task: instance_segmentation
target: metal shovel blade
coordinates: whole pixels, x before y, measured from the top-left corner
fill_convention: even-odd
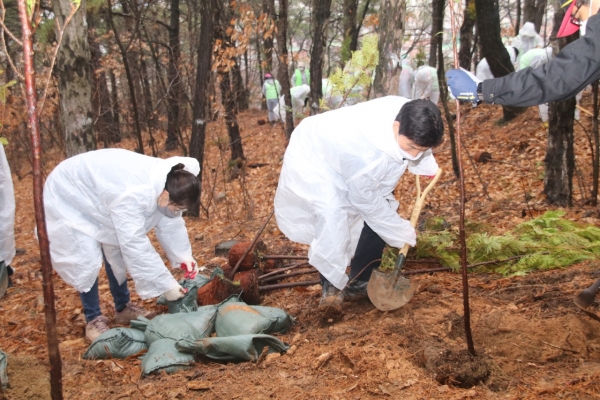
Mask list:
[[[410,301],[416,291],[417,285],[412,283],[407,279],[401,276],[397,280],[392,277],[392,273],[378,270],[374,270],[368,283],[367,288],[367,292],[370,300],[376,308],[382,311],[388,311],[397,309],[403,306]]]

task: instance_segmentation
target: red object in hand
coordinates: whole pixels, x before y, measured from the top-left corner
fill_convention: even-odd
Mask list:
[[[187,265],[184,261],[180,265],[181,269],[182,269],[185,271],[184,278],[189,279],[194,279],[196,275],[196,272],[194,271],[195,263],[193,262],[191,262],[192,271],[188,270]]]

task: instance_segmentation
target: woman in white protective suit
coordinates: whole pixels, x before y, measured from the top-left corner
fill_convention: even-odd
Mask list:
[[[411,100],[396,96],[388,96],[306,118],[295,128],[286,151],[274,202],[276,219],[280,230],[291,240],[309,245],[309,262],[321,273],[322,297],[319,308],[325,311],[325,317],[341,316],[343,299],[366,298],[366,287],[372,271],[379,266],[385,244],[400,248],[406,243],[415,244],[416,234],[409,222],[401,218],[396,211],[399,204],[392,193],[407,167],[413,174],[434,175],[438,167],[430,149],[443,141],[443,124],[439,109],[429,100]],[[345,270],[350,265],[350,278],[355,280],[347,286],[349,279]]]
[[[10,169],[2,143],[0,143],[0,262],[4,262],[4,266],[0,268],[0,299],[3,295],[7,288],[11,286],[10,276],[14,270],[10,265],[16,253],[14,229],[15,217],[15,203],[13,183]]]
[[[86,338],[92,341],[108,328],[108,319],[101,314],[98,293],[98,275],[104,259],[110,289],[115,305],[115,323],[126,324],[140,315],[149,316],[148,312],[130,302],[126,279],[127,273],[132,277],[139,297],[145,299],[165,294],[167,300],[176,300],[184,296],[185,292],[168,270],[147,236],[148,232],[153,229],[173,268],[181,267],[194,276],[197,270],[182,212],[199,204],[200,186],[197,176],[201,170],[196,159],[185,157],[162,159],[142,155],[122,149],[105,149],[80,154],[61,162],[49,175],[44,187],[44,201],[52,264],[59,276],[79,292],[87,322]]]

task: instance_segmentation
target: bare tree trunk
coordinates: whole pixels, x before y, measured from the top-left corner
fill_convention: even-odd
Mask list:
[[[82,34],[86,29],[86,5],[85,0],[81,2],[80,8],[73,16],[69,24],[65,26],[65,21],[71,12],[71,1],[53,1],[53,12],[61,27],[64,27],[63,42],[58,52],[55,68],[60,96],[60,107],[61,125],[65,141],[66,153],[68,157],[90,150],[94,148],[92,101],[92,88],[90,84],[90,53],[86,34]]]
[[[107,15],[110,26],[114,34],[115,41],[120,50],[127,78],[132,104],[134,119],[138,142],[138,148],[136,148],[136,152],[144,154],[142,135],[139,118],[137,103],[133,78],[126,49],[120,39],[114,23],[113,17],[111,0],[107,0],[108,7],[107,8]]]
[[[491,71],[494,77],[501,77],[515,71],[510,59],[510,57],[501,39],[498,0],[475,0],[478,32],[480,40],[482,52],[482,56],[487,60]],[[515,118],[519,114],[524,112],[525,108],[503,106],[504,120],[508,121]]]
[[[205,0],[200,2],[201,24],[197,53],[196,85],[194,93],[192,129],[190,143],[190,156],[197,159],[202,170],[204,154],[206,122],[210,117],[207,113],[209,101],[209,85],[211,74],[213,45],[215,40],[214,33],[216,19],[218,22],[220,8],[217,0]],[[199,215],[199,210],[192,210],[193,214]],[[202,183],[202,172],[199,176],[200,183]]]
[[[573,141],[573,127],[576,102],[575,97],[559,102],[551,102],[549,106],[549,125],[545,161],[544,192],[547,197],[547,201],[551,204],[562,206],[572,206],[572,180],[575,164]],[[552,36],[555,37],[566,10],[558,8],[554,16],[554,26]],[[573,35],[557,40],[556,44],[559,50],[574,40]]]
[[[90,50],[90,63],[92,70],[90,77],[93,89],[92,100],[92,105],[94,126],[94,130],[98,140],[104,141],[104,147],[108,147],[111,140],[110,129],[113,123],[110,102],[110,97],[108,89],[106,73],[101,68],[101,59],[102,55],[99,43],[93,38],[96,33],[96,29],[94,15],[88,12],[88,42]]]
[[[440,92],[440,98],[443,108],[449,133],[451,148],[451,155],[453,172],[458,180],[460,177],[460,170],[457,152],[456,135],[454,124],[448,105],[448,100],[447,85],[445,77],[445,73],[444,62],[439,62],[437,70],[438,80]],[[441,46],[438,46],[438,54],[440,59],[443,59],[443,50]],[[440,41],[442,41],[444,37],[440,37]]]
[[[139,11],[139,5],[135,1],[127,0],[118,0],[122,8],[123,14],[130,16],[126,21],[123,27],[124,32],[123,37],[128,39],[123,44],[125,51],[130,72],[131,80],[136,99],[135,103],[138,108],[136,109],[138,122],[142,128],[149,119],[148,113],[150,111],[143,107],[144,103],[139,104],[138,101],[143,98],[143,91],[141,81],[140,67],[138,62],[140,58],[139,54],[140,50],[134,44],[139,34],[139,24],[142,17]],[[119,27],[115,24],[116,32]],[[134,21],[133,25],[130,21]],[[135,120],[135,112],[134,117]]]
[[[523,13],[523,22],[530,22],[534,23],[536,31],[539,33],[540,32],[547,3],[547,0],[524,0]]]
[[[358,0],[344,0],[343,19],[343,39],[341,51],[341,59],[342,57],[341,67],[343,70],[344,65],[351,57],[352,52],[357,50],[357,41],[353,39],[356,37],[355,32],[357,29],[357,22]]]
[[[516,0],[516,14],[515,35],[516,37],[519,33],[521,22],[522,11],[521,2],[522,0]]]
[[[593,164],[593,180],[591,201],[591,205],[597,206],[598,189],[599,183],[600,161],[600,139],[598,123],[599,106],[598,101],[598,93],[599,81],[595,81],[592,85],[593,101],[593,110],[592,131],[594,139]]]
[[[404,23],[406,15],[406,5],[405,0],[383,0],[380,6],[379,17],[379,26],[378,30],[379,38],[378,46],[379,54],[379,62],[376,68],[373,86],[374,97],[379,97],[397,93],[398,84],[395,78],[399,73],[399,68],[393,68],[393,56],[395,53],[397,59],[401,60],[401,53],[404,31],[405,27]]]
[[[167,90],[167,129],[166,150],[173,150],[177,148],[179,128],[179,113],[180,102],[183,97],[181,92],[183,87],[180,76],[179,65],[180,55],[179,32],[179,21],[180,15],[179,0],[170,0],[171,6],[171,13],[169,29],[169,52],[168,50],[169,60],[167,70],[167,77],[168,81]]]
[[[274,32],[271,28],[274,23],[272,16],[274,13],[274,6],[272,0],[263,0],[263,12],[265,20],[264,23],[264,29],[265,33],[269,31],[273,32],[265,37],[263,35],[263,46],[265,58],[265,71],[272,73],[273,71],[273,51],[274,47],[273,42],[273,38]]]
[[[286,108],[291,111],[286,113],[285,133],[288,141],[291,137],[294,127],[294,117],[292,109],[290,86],[290,79],[288,67],[289,60],[288,59],[287,38],[288,20],[287,16],[288,8],[288,0],[279,0],[279,11],[277,21],[277,26],[278,30],[277,37],[279,61],[278,75],[280,78],[280,82],[284,98]]]
[[[120,126],[120,117],[121,117],[119,105],[118,94],[118,88],[115,75],[113,71],[109,70],[108,72],[110,80],[111,86],[110,95],[111,93],[111,109],[112,119],[113,123],[110,130],[111,140],[113,143],[117,143],[121,141],[122,137]]]
[[[310,64],[310,114],[315,116],[319,111],[319,105],[322,98],[323,57],[326,43],[326,30],[331,11],[331,6],[332,0],[312,0],[313,8],[312,16],[313,30],[313,39]]]
[[[432,0],[432,23],[430,41],[430,47],[429,66],[436,68],[437,64],[437,47],[442,44],[441,37],[443,29],[443,23],[445,0]]]
[[[152,93],[148,71],[148,67],[143,54],[141,54],[140,59],[141,76],[142,82],[142,87],[144,96],[144,106],[145,114],[147,118],[147,125],[149,129],[156,128],[156,121],[155,114],[153,111],[153,104]]]
[[[225,113],[224,117],[230,141],[231,159],[230,165],[232,166],[231,175],[232,179],[237,178],[243,171],[244,163],[245,159],[242,142],[236,115],[234,95],[231,83],[231,77],[230,68],[226,65],[220,65],[218,69],[221,98]],[[215,27],[215,39],[221,43],[220,51],[222,56],[228,54],[234,46],[234,42],[228,32],[231,30],[232,11],[231,6],[227,1],[223,9],[219,20],[219,24]]]
[[[466,0],[463,19],[463,23],[460,29],[460,38],[459,61],[459,66],[467,70],[471,70],[472,60],[473,29],[475,24],[475,4],[474,0]]]
[[[249,106],[248,101],[249,94],[244,84],[243,79],[241,73],[239,62],[239,57],[236,57],[235,62],[231,70],[233,81],[235,99],[235,105],[237,112],[244,110],[248,110]]]

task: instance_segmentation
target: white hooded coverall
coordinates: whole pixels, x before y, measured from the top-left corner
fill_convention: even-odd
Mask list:
[[[178,268],[181,262],[192,260],[191,246],[183,217],[170,218],[165,216],[158,210],[157,199],[164,189],[167,174],[176,163],[184,163],[186,171],[198,176],[200,168],[197,160],[189,157],[176,157],[160,159],[121,149],[104,149],[76,155],[60,163],[49,175],[44,188],[44,202],[52,265],[61,278],[80,292],[88,292],[93,285],[101,268],[103,251],[119,283],[125,282],[127,271],[133,279],[137,293],[143,299],[155,297],[173,288],[178,284],[151,243],[146,233],[153,229],[173,268]]]
[[[3,146],[0,142],[0,261],[4,261],[6,266],[10,265],[16,253],[15,237],[14,233],[15,215],[15,201],[13,183],[10,169]]]
[[[418,68],[414,75],[414,86],[412,99],[429,99],[435,104],[437,104],[440,95],[437,71],[435,68],[424,65]]]
[[[393,132],[393,123],[402,106],[410,100],[396,96],[388,96],[309,117],[302,120],[293,133],[285,154],[275,199],[275,214],[279,228],[290,240],[311,245],[308,254],[309,262],[337,288],[342,289],[348,281],[345,271],[355,251],[364,221],[390,246],[401,247],[406,243],[415,246],[416,234],[409,222],[401,218],[397,212],[399,204],[392,193],[407,167],[413,174],[434,175],[438,167],[431,150],[427,150],[415,161],[404,160]]]

